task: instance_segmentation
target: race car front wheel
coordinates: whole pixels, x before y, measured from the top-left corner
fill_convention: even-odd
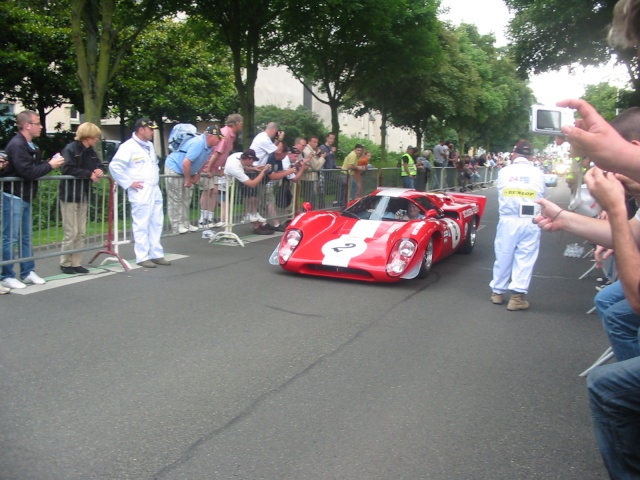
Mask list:
[[[432,266],[433,260],[433,255],[434,249],[433,242],[433,238],[430,238],[426,248],[424,252],[421,267],[419,272],[416,278],[422,278],[420,279],[426,278]]]

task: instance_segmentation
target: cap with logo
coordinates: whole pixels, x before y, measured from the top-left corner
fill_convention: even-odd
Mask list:
[[[153,121],[147,118],[141,118],[136,121],[134,125],[134,129],[137,130],[140,128],[148,127],[153,129],[157,129],[159,127]]]
[[[215,135],[221,138],[225,138],[223,134],[222,135],[218,125],[211,125],[206,128],[205,133],[206,134],[211,135]]]

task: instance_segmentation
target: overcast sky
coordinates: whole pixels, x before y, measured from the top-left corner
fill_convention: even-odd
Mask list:
[[[583,95],[585,85],[599,83],[603,81],[612,83],[621,88],[628,77],[624,68],[610,66],[603,68],[578,69],[572,76],[566,69],[559,72],[553,72],[533,77],[530,85],[540,104],[554,104],[558,101],[567,98],[578,98]],[[442,0],[441,7],[447,7],[451,11],[442,18],[456,24],[465,23],[476,24],[480,33],[485,34],[494,33],[497,46],[502,46],[506,45],[505,29],[511,17],[507,8],[502,0]]]

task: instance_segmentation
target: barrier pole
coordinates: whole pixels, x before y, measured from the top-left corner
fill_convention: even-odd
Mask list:
[[[130,267],[126,261],[113,249],[114,237],[114,216],[113,207],[114,203],[113,199],[117,186],[111,177],[106,177],[110,184],[108,216],[108,229],[107,238],[104,249],[100,250],[93,256],[89,262],[91,265],[97,257],[104,254],[116,257],[123,267],[125,271],[129,271]]]
[[[232,215],[236,198],[236,185],[237,183],[234,177],[226,175],[227,186],[226,184],[226,202],[225,206],[226,218],[226,225],[223,230],[219,231],[209,239],[209,243],[211,243],[225,239],[237,242],[240,246],[245,247],[244,243],[237,234],[232,231],[233,219]]]

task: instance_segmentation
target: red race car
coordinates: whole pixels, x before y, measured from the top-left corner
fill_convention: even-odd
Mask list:
[[[396,282],[402,279],[423,278],[427,276],[432,264],[456,252],[470,253],[475,245],[477,229],[486,204],[486,198],[481,196],[458,194],[436,194],[396,188],[381,188],[368,195],[355,200],[342,212],[326,211],[311,211],[309,205],[306,212],[299,215],[290,222],[278,246],[271,256],[269,263],[280,266],[285,270],[302,274],[376,282]]]

